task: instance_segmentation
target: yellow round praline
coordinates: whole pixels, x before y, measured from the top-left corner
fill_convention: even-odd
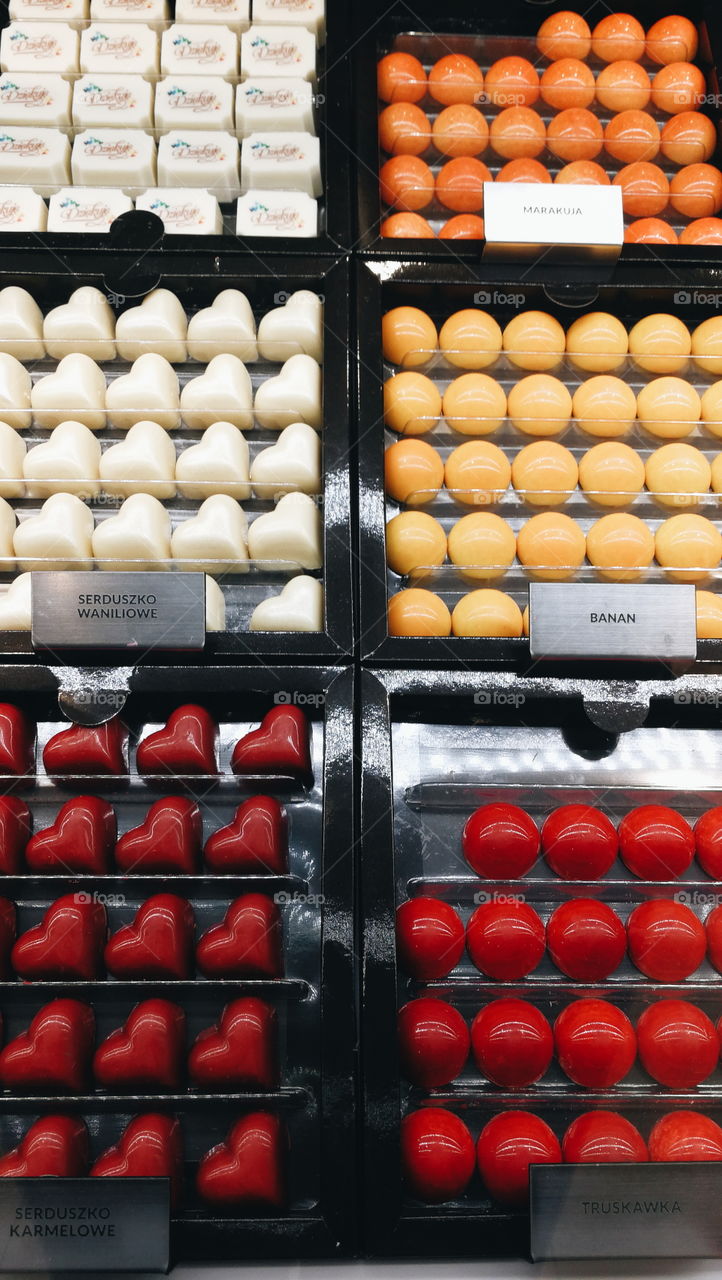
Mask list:
[[[499,501],[508,487],[511,477],[511,465],[502,450],[488,441],[468,441],[456,448],[447,458],[444,475],[446,488],[459,503],[470,506],[487,506]]]
[[[450,383],[443,395],[442,407],[444,416],[450,428],[463,435],[484,436],[494,433],[506,418],[507,410],[507,397],[501,384],[487,374],[471,372],[459,376]]]
[[[465,577],[473,581],[491,581],[503,577],[513,562],[516,551],[516,538],[510,525],[500,517],[491,513],[470,513],[457,521],[448,534],[448,555],[453,564],[457,566]]]
[[[637,414],[640,424],[651,434],[659,438],[679,439],[690,435],[698,424],[702,410],[702,403],[698,394],[691,384],[681,378],[667,376],[653,379],[641,389],[637,397]],[[720,432],[722,435],[722,423],[720,423]]]
[[[659,503],[666,507],[687,507],[697,505],[701,496],[709,492],[712,476],[712,470],[709,463],[701,451],[688,444],[675,442],[663,446],[650,455],[646,462],[645,475],[647,488]]]
[[[566,348],[566,335],[562,326],[552,315],[539,311],[526,311],[518,314],[510,320],[503,331],[503,349],[512,364],[521,369],[540,372],[555,368],[561,360]]]
[[[658,313],[644,317],[635,324],[629,333],[629,352],[638,368],[660,375],[678,373],[686,367],[692,348],[692,339],[687,326],[674,315]]]
[[[432,380],[425,375],[409,371],[392,376],[384,383],[384,419],[387,426],[398,434],[413,436],[428,434],[438,423],[442,408],[441,394]]]
[[[626,328],[618,318],[606,312],[591,312],[580,317],[570,326],[566,336],[566,348],[570,361],[580,370],[595,373],[610,373],[622,366],[628,353],[628,334]]]
[[[392,571],[402,576],[414,576],[427,569],[437,567],[446,559],[447,539],[443,526],[429,514],[417,511],[406,511],[392,518],[386,526],[387,562]]]
[[[572,412],[582,430],[595,437],[614,438],[627,434],[635,422],[637,411],[637,402],[633,390],[620,378],[609,375],[595,375],[579,385],[574,394]]]
[[[578,479],[578,469],[576,461],[570,450],[553,440],[543,438],[526,446],[514,457],[511,472],[513,486],[528,505],[538,507],[554,507],[563,505],[569,498],[576,487]]]
[[[521,636],[523,628],[522,614],[518,606],[510,596],[498,590],[488,588],[471,591],[458,602],[452,613],[452,632],[455,636],[478,637],[498,637],[517,638]]]
[[[628,582],[638,580],[650,566],[654,557],[655,546],[654,535],[644,521],[628,513],[612,513],[601,518],[587,532],[587,557],[602,579],[615,582]]]
[[[722,376],[722,316],[715,316],[709,318],[698,325],[692,333],[692,356],[697,367],[716,376]]]
[[[541,373],[525,376],[510,389],[508,396],[508,415],[514,426],[527,435],[543,437],[558,435],[568,427],[572,414],[572,397],[565,385],[558,378]]]
[[[400,306],[386,313],[382,320],[382,344],[384,357],[387,361],[404,369],[415,369],[426,365],[438,349],[438,335],[435,324],[426,313],[416,307]]]
[[[451,614],[444,602],[433,592],[420,588],[410,588],[397,593],[389,598],[387,615],[389,635],[399,637],[448,637],[451,633]]]
[[[524,609],[522,615],[523,635],[528,637],[530,633],[530,612],[528,604]]]
[[[722,558],[722,536],[711,520],[696,514],[680,514],[669,518],[658,527],[655,540],[655,553],[657,561],[673,580],[683,582],[699,582],[705,580],[711,571],[717,568]]]
[[[712,491],[716,494],[722,493],[722,453],[715,456],[711,464],[711,485]]]
[[[641,491],[645,481],[645,466],[639,454],[630,446],[615,440],[599,443],[587,451],[579,461],[579,476],[581,487],[592,502],[603,507],[623,507],[629,505]]]
[[[697,589],[695,598],[696,608],[696,631],[698,639],[713,639],[722,638],[722,596],[713,592]]]
[[[586,545],[585,535],[579,524],[568,516],[557,512],[544,512],[534,516],[521,527],[517,536],[517,550],[520,561],[535,579],[547,581],[561,581],[574,577],[584,560]]]
[[[487,313],[481,310],[465,309],[451,315],[443,325],[439,335],[439,346],[447,361],[456,367],[472,371],[484,369],[495,363],[499,356],[502,344],[502,331],[497,321]]]
[[[701,418],[706,430],[718,438],[722,438],[722,381],[718,381],[707,388],[701,398]]]
[[[444,463],[438,451],[422,440],[409,438],[396,441],[386,449],[384,458],[385,486],[387,495],[394,500],[412,506],[424,506],[435,498],[444,482]]]

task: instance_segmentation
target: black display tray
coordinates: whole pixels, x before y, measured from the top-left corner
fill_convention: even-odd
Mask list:
[[[354,786],[353,731],[353,672],[322,667],[288,668],[271,672],[266,668],[170,667],[137,670],[128,681],[128,721],[161,720],[189,697],[208,706],[220,721],[258,719],[276,701],[301,705],[310,721],[324,726],[316,766],[316,791],[293,801],[312,812],[323,833],[317,846],[305,850],[302,838],[298,850],[319,900],[312,905],[296,904],[295,936],[306,956],[315,956],[319,985],[291,981],[251,983],[198,981],[116,983],[109,980],[74,984],[73,993],[113,1015],[114,1000],[129,1008],[142,996],[158,995],[177,999],[207,1025],[226,1000],[243,993],[316,1003],[298,1061],[282,1061],[284,1095],[225,1094],[221,1100],[206,1096],[30,1098],[4,1100],[1,1123],[4,1149],[11,1144],[15,1112],[24,1129],[28,1115],[66,1110],[99,1115],[106,1126],[114,1117],[177,1108],[181,1115],[206,1117],[208,1127],[196,1142],[223,1130],[238,1114],[271,1104],[289,1114],[306,1107],[293,1179],[298,1192],[307,1174],[318,1190],[284,1212],[265,1211],[236,1216],[194,1203],[171,1221],[172,1263],[203,1260],[290,1259],[353,1256],[357,1248],[355,1080],[357,1051],[352,847],[355,831],[348,801]],[[70,715],[80,688],[79,706],[86,707],[89,690],[99,692],[101,707],[109,691],[126,687],[114,683],[114,673],[78,668],[59,672],[48,667],[17,664],[0,668],[1,695],[40,720],[64,723],[57,696],[60,690]],[[146,877],[58,878],[5,877],[3,893],[31,904],[34,913],[64,892],[117,889],[121,881],[130,901],[153,892]],[[157,889],[208,899],[241,891],[235,878],[205,875],[161,877]],[[69,995],[68,983],[4,983],[1,998],[9,1009],[41,1005],[60,994]],[[33,805],[55,804],[62,797],[43,775],[39,788],[32,778],[6,781]],[[117,809],[143,798],[131,781],[130,789],[112,792]],[[162,785],[147,795],[143,808],[166,790]],[[238,788],[229,803],[238,804],[244,796]],[[98,779],[97,788],[108,792],[109,780]],[[206,787],[199,787],[200,799],[207,805]],[[94,779],[84,779],[84,787],[92,792]],[[123,714],[123,697],[112,705]],[[258,890],[261,884],[248,882],[247,889]],[[293,1043],[300,1045],[298,1025]]]
[[[189,312],[207,305],[223,289],[236,287],[247,294],[254,310],[261,313],[281,304],[294,290],[309,289],[324,297],[323,426],[321,432],[323,468],[324,583],[330,584],[325,594],[325,630],[317,633],[263,633],[246,631],[208,634],[204,653],[207,660],[228,658],[239,662],[272,659],[277,662],[304,660],[335,661],[352,652],[354,635],[351,566],[351,462],[349,329],[350,321],[348,265],[343,261],[278,257],[241,262],[237,257],[207,257],[197,250],[190,256],[181,246],[166,254],[116,251],[105,256],[76,247],[59,252],[35,247],[4,256],[0,270],[0,288],[15,284],[27,289],[44,312],[63,302],[81,285],[93,285],[107,294],[118,312],[137,303],[149,290],[160,286],[174,291]],[[8,657],[32,655],[30,633],[4,632],[0,634],[0,654]],[[96,658],[105,665],[133,663],[138,660],[127,652],[106,650]],[[63,660],[86,664],[94,658],[66,651]],[[168,655],[149,653],[143,661],[169,661]]]
[[[469,6],[458,2],[442,10],[430,0],[420,0],[411,7],[402,0],[394,0],[389,6],[375,0],[356,12],[354,67],[354,91],[357,165],[356,244],[366,255],[387,258],[479,262],[483,253],[483,241],[383,238],[378,231],[384,216],[379,195],[379,150],[376,124],[379,112],[376,84],[376,63],[389,49],[398,35],[412,34],[434,47],[434,35],[450,38],[443,43],[443,52],[453,52],[453,36],[500,37],[500,44],[493,57],[504,56],[503,38],[533,37],[550,10],[544,0],[510,0],[502,6]],[[712,0],[693,0],[682,9],[674,0],[636,0],[625,9],[639,19],[645,29],[662,16],[683,12],[700,26],[701,34],[700,58],[706,67],[710,95],[717,100],[708,110],[719,129],[720,73],[722,66],[722,29],[719,6]],[[717,246],[634,245],[623,246],[622,262],[668,262],[690,267],[703,262],[720,263],[720,254]],[[604,0],[594,0],[583,15],[591,27],[611,11]],[[599,266],[593,267],[598,279]]]
[[[704,297],[722,298],[722,268],[701,268],[671,274],[665,268],[632,271],[620,267],[605,284],[585,282],[584,274],[535,273],[516,281],[503,266],[475,271],[467,264],[422,264],[409,260],[359,263],[357,269],[357,302],[360,381],[358,389],[359,540],[361,657],[371,665],[417,665],[501,668],[522,673],[538,666],[539,659],[531,659],[528,639],[406,638],[389,636],[386,621],[387,579],[385,535],[383,386],[384,370],[380,324],[385,311],[400,305],[415,306],[441,316],[466,307],[491,309],[503,324],[519,307],[544,310],[569,323],[584,310],[607,310],[633,321],[642,314],[674,312],[693,325],[715,311],[704,307]],[[696,670],[719,670],[722,659],[722,640],[699,640]],[[638,676],[652,671],[666,679],[670,668],[650,656],[649,661],[632,664],[619,661],[612,666],[619,675]],[[571,675],[581,672],[597,676],[609,670],[610,663],[556,662],[553,670]],[[513,302],[521,291],[524,304]],[[674,300],[682,292],[685,304]]]

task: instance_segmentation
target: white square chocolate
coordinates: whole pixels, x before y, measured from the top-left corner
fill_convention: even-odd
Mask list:
[[[232,85],[220,76],[193,76],[169,76],[157,83],[155,90],[155,123],[158,130],[215,128],[232,133],[234,126],[233,93]]]
[[[315,134],[313,88],[309,82],[300,79],[260,78],[256,77],[238,84],[236,91],[236,131],[239,139],[255,132],[300,131]]]
[[[35,73],[68,75],[78,71],[78,56],[79,36],[75,29],[60,22],[42,22],[34,21],[26,23],[12,23],[3,30],[0,36],[0,70],[14,72],[26,71]]]
[[[102,186],[123,188],[127,194],[154,184],[156,169],[156,142],[149,134],[137,129],[121,130],[109,129],[85,130],[76,136],[72,150],[72,172],[74,184],[93,187]]]
[[[298,132],[292,133],[272,132],[268,134],[253,134],[243,140],[241,148],[241,181],[244,189],[301,191],[310,196],[319,197],[322,193],[319,139],[313,135]]]
[[[67,232],[108,232],[112,220],[133,208],[133,201],[116,188],[67,187],[50,197],[47,230]]]
[[[104,127],[145,129],[153,127],[153,85],[141,76],[101,75],[87,74],[76,80],[73,89],[72,109],[73,123],[77,129],[95,129]]]
[[[148,24],[108,22],[92,24],[82,32],[80,43],[80,71],[94,74],[109,73],[138,74],[144,76],[156,75],[159,68],[159,34]]]
[[[31,187],[15,186],[0,186],[0,231],[45,231],[47,224],[47,208],[43,199]]]
[[[225,132],[203,132],[193,130],[186,134],[178,131],[170,132],[158,140],[158,186],[200,188],[208,190],[221,202],[233,200],[240,194],[239,145],[236,138]]]
[[[49,195],[70,181],[70,144],[67,136],[58,130],[43,128],[12,127],[0,128],[0,185],[14,183],[33,187],[41,195]]]
[[[236,215],[236,234],[241,237],[261,236],[310,238],[318,235],[318,201],[300,192],[267,191],[255,189],[248,192],[238,200]]]
[[[148,24],[156,29],[160,30],[169,18],[168,0],[90,0],[90,21],[104,23],[123,21],[128,21]]]
[[[161,70],[163,75],[184,75],[218,76],[230,80],[235,80],[238,74],[238,37],[232,30],[220,24],[197,25],[191,24],[173,24],[163,34],[161,40]]]
[[[301,26],[264,26],[254,25],[241,36],[241,78],[264,77],[300,78],[308,80],[316,80],[316,42],[313,34]]]
[[[175,11],[176,20],[181,23],[222,23],[236,32],[247,30],[250,24],[250,0],[176,0]]]
[[[10,0],[8,8],[10,21],[21,23],[32,21],[51,21],[65,23],[76,28],[88,19],[88,0]]]
[[[61,128],[71,125],[70,105],[71,84],[58,74],[47,75],[35,72],[5,73],[0,76],[0,118],[4,125],[20,125]]]
[[[255,23],[301,25],[313,32],[319,44],[323,44],[325,40],[325,0],[253,0],[253,15]]]
[[[157,188],[147,191],[137,198],[135,208],[155,213],[162,219],[167,234],[202,235],[221,234],[223,229],[222,215],[215,195],[201,189],[177,188]]]

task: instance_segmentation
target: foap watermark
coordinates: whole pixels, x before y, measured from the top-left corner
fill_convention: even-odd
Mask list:
[[[525,293],[510,293],[497,290],[492,291],[482,290],[474,293],[474,304],[480,306],[503,306],[514,307],[518,309],[524,306],[526,302],[526,297]]]
[[[274,696],[274,703],[281,706],[285,705],[303,707],[311,707],[318,708],[324,706],[325,702],[325,694],[317,692],[293,691],[277,691]]]
[[[73,701],[80,706],[106,709],[116,713],[122,709],[128,694],[119,690],[105,689],[92,686],[84,686],[73,693]]]
[[[480,891],[474,894],[473,901],[475,905],[497,904],[498,905],[516,905],[525,903],[526,899],[524,894],[520,893],[498,892],[491,893],[484,891]]]
[[[275,904],[282,906],[296,904],[304,905],[314,907],[320,907],[324,905],[326,900],[325,895],[321,894],[308,894],[285,891],[279,891],[273,895],[273,900]]]
[[[493,96],[485,90],[480,90],[474,97],[474,104],[479,107],[484,106],[496,106],[501,108],[515,106],[526,106],[528,91],[515,92],[511,91],[504,92],[495,90]]]
[[[682,890],[677,892],[673,895],[673,900],[678,904],[690,907],[714,907],[722,904],[722,895],[702,892],[697,890],[693,891],[686,891]]]
[[[285,289],[274,294],[273,301],[276,306],[283,306],[287,304],[293,295]],[[315,294],[322,306],[325,303],[325,295]]]
[[[699,689],[701,690],[684,690],[676,691],[673,695],[673,703],[677,705],[702,706],[710,706],[718,709],[722,703],[722,694],[713,690]]]
[[[719,309],[722,307],[722,291],[682,290],[677,290],[674,295],[674,303],[678,306],[704,306]]]
[[[106,893],[98,891],[89,892],[85,891],[78,891],[73,896],[73,900],[76,905],[102,905],[108,907],[122,907],[126,905],[126,895],[119,893]]]
[[[526,696],[522,693],[511,690],[481,690],[474,694],[474,706],[493,706],[497,707],[512,706],[518,709],[525,704]]]
[[[127,300],[126,296],[115,292],[111,291],[107,293],[107,299],[110,305],[114,307],[120,307],[124,305]]]
[[[691,103],[689,94],[682,91],[672,94],[672,101],[675,106],[691,110],[698,110],[704,106],[708,106],[718,108],[722,105],[722,94],[710,93],[695,93]]]

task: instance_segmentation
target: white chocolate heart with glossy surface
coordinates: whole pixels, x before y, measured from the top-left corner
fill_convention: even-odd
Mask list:
[[[288,582],[280,593],[261,602],[255,609],[250,620],[249,629],[253,631],[282,632],[317,632],[323,630],[324,618],[323,588],[319,581],[306,575],[299,575]]]
[[[302,290],[292,294],[283,305],[269,312],[260,320],[258,330],[258,348],[261,358],[270,361],[284,362],[295,354],[304,353],[321,363],[323,359],[323,305],[319,296],[310,291]]]
[[[305,569],[319,569],[323,563],[321,515],[312,497],[299,493],[291,493],[282,497],[274,510],[259,516],[250,524],[248,534],[248,548],[251,559],[281,565],[297,565]]]
[[[0,421],[0,497],[7,499],[24,497],[25,491],[25,485],[23,477],[23,464],[27,451],[27,447],[23,436],[8,424]]]
[[[302,354],[297,354],[288,359],[278,375],[263,382],[256,391],[255,404],[255,417],[259,426],[279,430],[298,421],[304,422],[317,429],[321,429],[322,421],[321,403],[322,395],[320,366],[312,357]]]
[[[45,346],[43,339],[43,318],[41,310],[27,290],[16,286],[9,286],[0,290],[0,351],[10,354],[20,361],[34,361],[44,358]]]
[[[14,537],[16,529],[16,514],[11,505],[5,499],[0,499],[0,572],[12,571],[15,567],[14,558]]]
[[[28,428],[31,423],[31,402],[32,388],[30,372],[13,356],[0,351],[0,418],[15,430]]]
[[[133,362],[148,351],[162,356],[171,363],[182,363],[187,359],[186,337],[188,325],[186,314],[177,296],[167,289],[159,288],[148,294],[139,305],[124,312],[118,317],[116,324],[116,337],[118,357]]]
[[[66,355],[58,364],[55,372],[42,377],[32,385],[31,399],[34,416],[38,426],[52,428],[67,420],[74,420],[93,430],[104,429],[106,420],[105,408],[106,386],[105,376],[97,364],[87,355],[78,353]]]
[[[175,476],[176,455],[173,440],[164,428],[152,421],[139,421],[130,428],[124,440],[112,446],[104,452],[100,460],[99,473],[103,490],[110,495],[126,497],[134,493],[148,494],[158,499],[169,499],[176,493]]]
[[[32,597],[32,581],[31,574],[26,572],[21,574],[5,587],[0,587],[0,631],[31,631]]]
[[[127,428],[146,419],[152,421],[169,431],[179,425],[179,412],[180,396],[178,378],[170,363],[162,356],[152,353],[145,353],[136,360],[128,373],[120,376],[109,383],[106,395],[109,422],[112,427]]]
[[[191,358],[206,364],[215,356],[221,354],[232,354],[245,363],[252,363],[258,359],[255,318],[248,298],[240,290],[228,289],[218,294],[211,305],[197,312],[190,320],[188,326],[188,353]]]
[[[21,520],[15,532],[13,542],[19,568],[24,571],[53,570],[92,570],[92,539],[94,524],[93,512],[76,496],[60,492],[48,498],[37,515]]]
[[[192,571],[202,571],[213,576],[246,571],[248,558],[247,539],[248,523],[246,514],[235,500],[225,495],[215,495],[203,502],[196,516],[184,521],[175,528],[171,541],[172,555],[181,568]]]
[[[125,500],[117,514],[99,522],[92,539],[92,550],[100,568],[113,571],[139,571],[169,568],[171,524],[169,515],[158,499],[146,494],[134,494]]]
[[[176,478],[180,495],[189,499],[204,499],[215,494],[223,494],[240,501],[249,498],[251,491],[249,480],[249,448],[246,439],[236,426],[228,422],[220,421],[208,426],[199,443],[180,451],[176,463]]]
[[[223,354],[214,357],[209,363],[204,374],[188,381],[183,388],[180,399],[182,419],[190,430],[203,429],[222,419],[241,429],[247,429],[253,427],[253,414],[252,409],[253,395],[251,379],[243,363],[234,355]]]
[[[92,286],[82,286],[73,292],[68,302],[51,310],[45,317],[43,331],[48,355],[59,360],[68,354],[83,353],[99,362],[112,360],[115,356],[115,316],[105,295]]]
[[[46,498],[55,493],[69,493],[87,501],[96,496],[99,491],[98,477],[101,453],[100,443],[96,435],[81,423],[70,420],[62,423],[54,430],[47,441],[36,445],[27,452],[22,469],[27,483],[27,497],[32,498]]]
[[[206,617],[205,628],[207,632],[222,632],[226,630],[226,615],[225,598],[221,587],[210,575],[206,575],[205,584],[205,599]]]
[[[251,478],[254,494],[259,498],[277,500],[285,493],[298,491],[309,494],[318,494],[321,489],[321,443],[319,434],[311,427],[304,423],[294,423],[284,429],[275,444],[264,449],[255,456],[251,468]]]

